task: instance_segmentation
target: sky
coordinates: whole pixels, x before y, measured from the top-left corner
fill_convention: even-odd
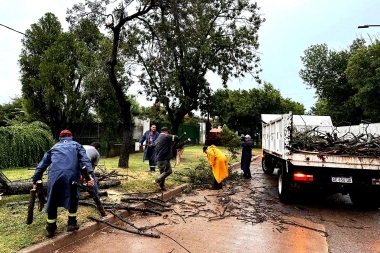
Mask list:
[[[373,25],[380,24],[380,18],[379,14],[380,0],[257,0],[258,6],[262,9],[258,12],[266,19],[259,31],[259,40],[260,46],[258,51],[261,57],[261,80],[271,83],[275,88],[279,90],[284,98],[289,98],[304,105],[307,111],[316,103],[315,92],[306,85],[299,76],[299,71],[304,67],[300,58],[309,46],[326,43],[330,49],[339,50],[347,48],[355,38],[360,37],[378,36],[380,32],[380,27],[373,27],[366,29],[358,29],[359,25],[371,24]],[[66,10],[82,0],[2,0],[0,8],[0,24],[7,26],[23,33],[35,23],[47,12],[52,12],[58,17],[65,31],[67,31]],[[13,97],[21,96],[21,88],[18,61],[22,47],[21,40],[23,35],[0,25],[0,104],[9,103]],[[233,79],[228,82],[228,89],[249,89],[261,87],[248,75],[242,80]],[[220,78],[213,74],[208,74],[207,79],[214,90],[222,87]],[[137,100],[141,105],[150,106],[152,102],[147,102],[143,96],[138,96]],[[140,87],[134,86],[128,91],[133,94]]]

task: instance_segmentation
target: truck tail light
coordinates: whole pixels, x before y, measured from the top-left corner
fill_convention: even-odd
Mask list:
[[[311,175],[300,173],[294,173],[293,177],[294,181],[300,181],[309,182],[313,182],[313,175]]]
[[[380,178],[372,178],[372,185],[380,185]]]

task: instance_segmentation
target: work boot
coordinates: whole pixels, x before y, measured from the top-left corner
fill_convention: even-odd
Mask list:
[[[48,238],[52,238],[54,235],[57,228],[56,222],[52,223],[50,223],[48,222],[46,226],[46,237]]]
[[[246,179],[251,179],[252,178],[251,175],[250,171],[244,171],[243,178]]]
[[[78,230],[80,226],[79,225],[77,222],[76,217],[69,217],[68,222],[67,232],[70,232]]]

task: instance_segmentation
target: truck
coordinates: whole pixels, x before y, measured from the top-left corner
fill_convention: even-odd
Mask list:
[[[262,114],[262,171],[269,175],[277,174],[278,180],[278,194],[280,201],[286,203],[295,198],[298,193],[306,193],[310,191],[318,192],[322,194],[333,194],[340,193],[349,196],[354,205],[367,208],[380,208],[380,157],[376,152],[364,153],[356,153],[352,151],[355,145],[363,149],[376,150],[372,147],[368,148],[375,140],[380,139],[378,127],[370,128],[362,126],[334,127],[330,116],[294,115],[290,112],[286,114]],[[328,142],[328,138],[332,138],[331,143],[337,143],[351,153],[340,153],[332,148],[325,150],[298,148],[300,140],[295,138],[301,134],[301,138],[312,137],[317,141],[316,147]],[[349,148],[346,144],[364,137],[369,139],[362,140],[360,144],[356,144]]]

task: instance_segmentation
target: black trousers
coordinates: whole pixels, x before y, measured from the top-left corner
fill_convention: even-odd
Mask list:
[[[77,188],[73,183],[70,187],[70,202],[69,213],[76,213],[78,209],[78,202],[79,200],[77,196]],[[58,206],[56,201],[55,201],[57,198],[53,196],[52,200],[53,201],[49,204],[52,205],[49,212],[48,213],[48,219],[51,220],[57,219]]]

